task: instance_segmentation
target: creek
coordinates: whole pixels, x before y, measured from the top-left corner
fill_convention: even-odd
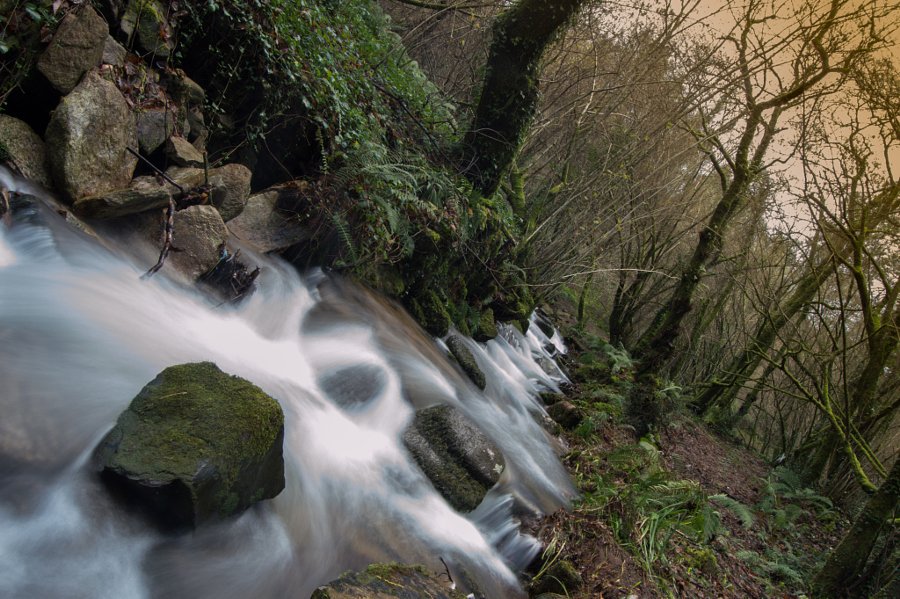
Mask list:
[[[488,380],[481,393],[448,361],[442,342],[431,339],[391,303],[358,286],[319,271],[302,276],[277,259],[255,256],[263,266],[256,293],[237,306],[219,305],[195,290],[160,276],[141,281],[145,267],[70,227],[37,203],[0,230],[0,597],[221,598],[308,597],[316,587],[371,562],[397,561],[423,564],[442,572],[445,562],[456,580],[472,580],[491,598],[521,596],[517,572],[535,556],[537,542],[519,532],[514,510],[549,512],[566,505],[574,491],[548,437],[535,418],[544,414],[537,393],[557,389],[565,377],[553,364],[548,348],[565,351],[557,334],[550,339],[535,325],[524,334],[501,324],[501,335],[485,344],[465,340]],[[193,361],[213,361],[224,371],[252,381],[281,403],[287,421],[284,448],[287,487],[276,499],[254,506],[239,517],[183,535],[164,535],[108,496],[92,465],[91,452],[138,391],[166,366]],[[504,454],[506,466],[497,485],[473,513],[458,514],[438,494],[404,448],[402,437],[416,410],[441,403],[453,406],[475,422]],[[39,191],[1,171],[0,185],[23,192]]]

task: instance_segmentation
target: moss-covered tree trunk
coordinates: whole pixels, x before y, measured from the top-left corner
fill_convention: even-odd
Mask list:
[[[852,527],[831,554],[823,567],[813,580],[814,597],[844,597],[854,587],[861,582],[858,577],[864,570],[871,551],[883,529],[894,516],[900,497],[900,458],[894,464],[888,476],[878,490],[869,500]]]
[[[533,117],[538,99],[538,72],[541,58],[546,48],[586,0],[520,0],[498,18],[493,27],[493,36],[486,67],[485,78],[472,124],[462,144],[463,171],[475,188],[485,195],[491,195],[498,187],[502,176],[511,163]]]

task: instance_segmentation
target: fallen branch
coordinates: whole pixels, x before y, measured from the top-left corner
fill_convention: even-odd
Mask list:
[[[184,188],[167,175],[138,152],[130,147],[125,148],[133,155],[150,167],[155,173],[174,186],[183,194],[185,193]]]
[[[173,246],[174,222],[174,215],[176,210],[176,206],[174,198],[170,198],[166,213],[166,219],[164,233],[164,240],[163,247],[158,258],[158,262],[143,275],[140,279],[146,279],[150,277],[162,268],[169,253]]]

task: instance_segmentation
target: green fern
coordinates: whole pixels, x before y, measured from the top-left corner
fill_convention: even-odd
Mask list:
[[[351,262],[355,263],[359,261],[353,240],[353,239],[350,233],[349,226],[345,217],[340,213],[336,212],[331,214],[331,220],[345,248],[351,259]]]
[[[709,500],[729,510],[739,518],[743,527],[748,530],[754,526],[755,519],[751,509],[742,503],[725,494],[717,494],[709,497]]]

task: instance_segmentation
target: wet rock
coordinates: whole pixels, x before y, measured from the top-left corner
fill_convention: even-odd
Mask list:
[[[103,48],[101,59],[102,64],[108,64],[120,67],[124,66],[127,55],[127,50],[111,36],[107,35]]]
[[[583,418],[583,414],[575,405],[568,401],[558,401],[546,409],[550,417],[564,428],[568,430],[572,430],[578,426]]]
[[[393,564],[376,564],[359,573],[348,573],[325,586],[320,587],[312,594],[310,599],[418,599],[425,597],[436,599],[465,599],[465,594],[452,588],[445,575],[437,575],[428,571],[424,567]]]
[[[137,161],[126,149],[138,146],[134,117],[122,94],[112,83],[101,78],[95,70],[86,75],[80,84],[60,102],[53,114],[47,128],[46,139],[51,170],[58,187],[70,201],[128,187]]]
[[[95,458],[104,481],[115,491],[122,493],[165,527],[191,527],[238,514],[256,502],[274,497],[284,488],[282,447],[284,432],[283,414],[277,402],[251,383],[224,373],[213,363],[205,362],[168,367],[142,389],[96,449]]]
[[[466,345],[464,340],[460,335],[452,334],[447,338],[446,343],[451,354],[469,378],[479,389],[484,390],[486,386],[486,382],[485,375],[478,366],[474,356]]]
[[[344,368],[328,373],[319,378],[319,384],[322,389],[330,398],[343,407],[351,409],[364,406],[381,394],[386,384],[385,374],[382,368],[372,365],[363,364]]]
[[[583,585],[583,580],[573,563],[567,560],[558,560],[545,571],[538,580],[533,583],[531,589],[531,595],[541,596],[543,594],[556,594],[568,597]]]
[[[279,186],[250,197],[242,213],[227,223],[229,231],[242,241],[259,252],[273,252],[283,250],[310,238],[310,233],[301,223],[299,219],[275,208],[280,196],[284,195],[285,186]]]
[[[9,162],[26,178],[48,188],[52,187],[52,181],[49,170],[46,147],[40,138],[25,122],[9,116],[0,114],[0,162]]]
[[[431,481],[437,491],[457,510],[467,512],[476,508],[490,488],[497,482],[504,467],[504,462],[501,452],[476,426],[457,410],[448,406],[437,406],[417,411],[413,422],[404,435],[404,443],[421,469]]]
[[[64,94],[71,92],[78,84],[86,72],[99,65],[108,35],[108,28],[105,20],[88,4],[80,9],[67,14],[63,19],[48,46],[38,59],[37,68],[58,91]]]
[[[176,127],[176,114],[165,108],[150,108],[137,111],[136,117],[138,142],[142,152],[149,155],[165,143],[168,138],[174,134]],[[181,166],[189,166],[182,163]]]
[[[207,205],[198,205],[174,212],[174,245],[178,251],[170,253],[167,262],[191,279],[195,279],[214,268],[219,261],[221,254],[220,249],[227,237],[227,231],[223,220],[215,208]]]
[[[130,0],[122,17],[120,25],[123,32],[130,40],[134,40],[141,49],[147,53],[163,59],[168,58],[174,48],[173,30],[165,17],[166,9],[161,3],[155,0]]]
[[[74,203],[73,210],[82,217],[108,219],[146,211],[167,206],[171,197],[177,190],[171,185],[152,176],[136,177],[127,189],[113,191],[96,196],[82,198]]]
[[[179,136],[170,136],[166,142],[166,155],[172,164],[183,167],[203,167],[204,161],[203,154],[201,153],[183,137]]]
[[[211,194],[212,204],[218,209],[224,220],[228,221],[238,216],[243,210],[247,202],[250,192],[250,184],[252,173],[246,166],[234,163],[213,169],[209,172],[209,182],[212,187]]]
[[[481,342],[485,342],[495,338],[498,334],[493,310],[490,308],[486,308],[481,313],[478,325],[475,332],[474,337],[475,340]]]

